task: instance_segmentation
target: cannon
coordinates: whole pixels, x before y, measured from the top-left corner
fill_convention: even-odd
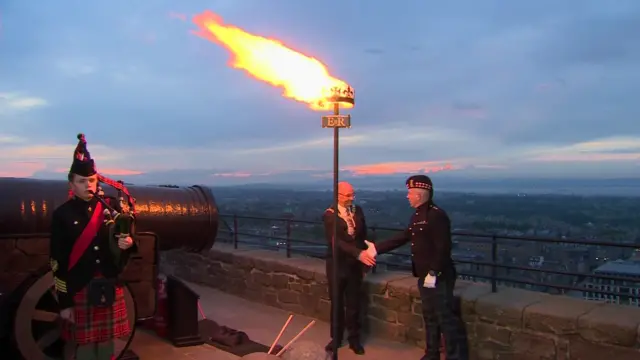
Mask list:
[[[57,302],[53,290],[53,277],[49,267],[49,229],[52,211],[68,199],[68,181],[26,179],[18,178],[0,178],[0,338],[13,345],[19,356],[27,360],[45,360],[62,359],[65,343],[59,338]],[[153,317],[156,309],[156,282],[158,271],[159,251],[181,248],[191,252],[205,251],[213,247],[218,229],[218,211],[211,188],[197,185],[188,187],[168,186],[140,186],[126,185],[136,202],[136,238],[139,244],[137,253],[133,255],[121,278],[126,282],[125,295],[131,324]],[[133,331],[130,336],[116,342],[117,353],[121,355],[125,353],[133,337]],[[117,196],[116,190],[104,187],[105,196]]]

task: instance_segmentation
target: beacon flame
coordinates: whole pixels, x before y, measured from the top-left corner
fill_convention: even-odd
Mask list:
[[[276,40],[265,38],[245,31],[233,26],[224,24],[222,18],[210,11],[206,11],[193,17],[193,21],[199,28],[196,34],[210,41],[223,46],[231,53],[231,66],[238,69],[242,69],[252,77],[283,89],[283,96],[305,103],[313,110],[332,110],[332,103],[329,99],[340,98],[341,107],[349,108],[353,107],[353,90],[343,81],[335,78],[330,75],[325,65],[315,58],[307,56],[288,47]]]

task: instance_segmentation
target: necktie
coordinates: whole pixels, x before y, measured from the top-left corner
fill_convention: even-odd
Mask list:
[[[351,210],[347,206],[346,210],[348,229],[348,234],[352,236],[354,235],[355,231],[355,224]]]

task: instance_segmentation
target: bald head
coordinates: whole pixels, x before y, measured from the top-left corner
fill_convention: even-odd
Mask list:
[[[350,206],[353,202],[355,196],[355,192],[353,187],[350,183],[346,182],[338,182],[338,203],[343,206]]]
[[[339,193],[343,193],[354,192],[354,188],[353,187],[350,183],[344,181],[338,183],[338,191]]]

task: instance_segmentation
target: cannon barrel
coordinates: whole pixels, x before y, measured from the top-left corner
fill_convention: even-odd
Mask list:
[[[49,267],[49,237],[51,217],[54,210],[68,199],[69,186],[67,181],[26,179],[18,178],[0,178],[0,266],[3,270],[0,274],[0,341],[11,339],[17,354],[9,357],[31,360],[62,358],[62,347],[55,345],[61,343],[50,334],[57,334],[57,300],[50,291],[53,283],[53,275]],[[219,217],[215,199],[210,188],[198,185],[185,187],[169,186],[126,186],[136,201],[136,232],[139,243],[138,251],[132,257],[120,277],[126,284],[124,291],[128,318],[132,325],[138,320],[150,318],[156,311],[156,280],[159,267],[157,251],[180,248],[194,252],[208,250],[213,246],[217,234]],[[131,343],[132,334],[115,342],[116,353],[123,354]],[[117,190],[106,185],[102,187],[106,196],[117,196]]]
[[[213,245],[217,234],[219,218],[214,196],[210,188],[198,185],[186,187],[152,186],[142,186],[126,185],[130,193],[136,200],[136,209],[138,213],[136,223],[136,232],[154,232],[159,238],[159,251],[180,248],[196,252],[210,249]],[[68,199],[68,181],[15,178],[0,178],[0,235],[15,234],[39,234],[49,233],[52,212]],[[117,196],[117,191],[106,185],[102,187],[108,196]]]

